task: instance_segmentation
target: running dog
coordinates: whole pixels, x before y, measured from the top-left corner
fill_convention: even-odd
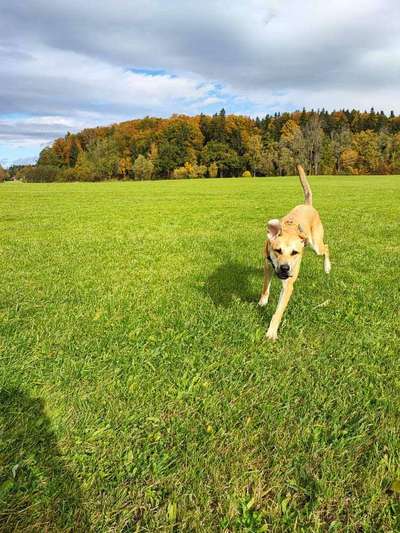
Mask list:
[[[270,220],[267,225],[267,238],[264,251],[265,258],[264,271],[264,281],[262,293],[259,302],[259,306],[265,306],[268,302],[273,271],[282,281],[282,288],[277,308],[272,318],[266,335],[267,339],[276,340],[279,326],[284,312],[292,294],[294,284],[299,274],[300,266],[305,245],[310,245],[317,255],[324,256],[324,269],[327,274],[331,269],[328,245],[323,242],[324,231],[318,211],[312,205],[312,192],[302,166],[298,164],[297,168],[304,193],[304,204],[298,205],[280,220],[276,219]]]

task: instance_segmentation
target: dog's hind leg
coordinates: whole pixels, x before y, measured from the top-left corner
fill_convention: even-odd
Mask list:
[[[328,274],[331,270],[331,265],[329,253],[329,248],[327,244],[323,241],[324,234],[324,230],[321,222],[319,222],[312,230],[311,242],[311,246],[317,255],[324,256],[324,271]]]

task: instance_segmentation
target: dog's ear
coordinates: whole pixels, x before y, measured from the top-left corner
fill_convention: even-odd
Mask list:
[[[298,228],[298,233],[301,240],[303,240],[303,241],[306,246],[307,242],[307,237],[301,225],[299,223]]]
[[[270,240],[274,239],[276,237],[280,234],[281,230],[281,224],[279,220],[277,219],[272,219],[268,221],[267,226],[267,235]]]

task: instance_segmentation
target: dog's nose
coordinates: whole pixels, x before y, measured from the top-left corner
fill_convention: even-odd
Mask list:
[[[284,264],[280,266],[280,270],[285,273],[288,273],[290,269],[290,266],[288,264]]]

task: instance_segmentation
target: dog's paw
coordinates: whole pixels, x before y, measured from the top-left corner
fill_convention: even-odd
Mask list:
[[[277,330],[269,328],[266,334],[266,338],[273,341],[277,340],[278,335],[277,334]]]
[[[266,305],[267,305],[269,299],[269,295],[262,295],[259,300],[258,305],[262,307]]]

